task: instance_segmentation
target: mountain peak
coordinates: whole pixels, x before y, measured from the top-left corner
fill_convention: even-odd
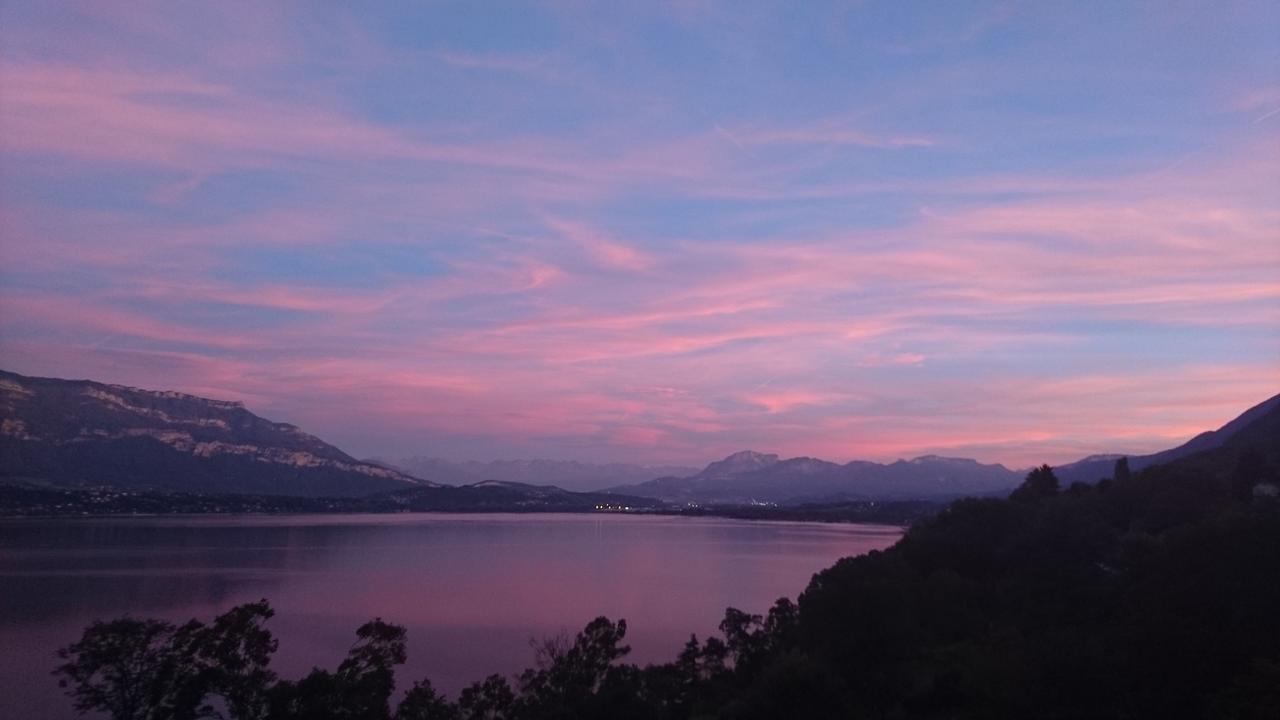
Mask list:
[[[710,463],[699,475],[705,477],[722,477],[761,470],[779,462],[779,456],[775,454],[768,454],[747,450],[734,453],[722,460]]]
[[[919,465],[932,463],[937,464],[943,464],[979,465],[978,461],[973,459],[942,456],[934,454],[930,454],[917,457],[910,460],[910,463]]]
[[[762,453],[750,450],[744,450],[733,453],[725,458],[726,461],[742,461],[765,460],[772,458],[775,459],[779,457],[777,454],[768,453]]]
[[[1091,462],[1112,462],[1128,456],[1123,454],[1107,453],[1100,453],[1087,456],[1076,462],[1078,463]]]

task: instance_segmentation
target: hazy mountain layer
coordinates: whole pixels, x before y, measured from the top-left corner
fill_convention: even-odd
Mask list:
[[[637,483],[664,476],[688,476],[698,472],[698,468],[679,466],[652,466],[620,463],[598,464],[542,459],[525,460],[471,461],[457,462],[431,457],[412,457],[390,462],[390,464],[414,476],[442,484],[461,485],[490,480],[531,484],[552,485],[572,491],[594,491],[626,484]]]
[[[670,502],[708,504],[766,502],[788,504],[817,501],[859,499],[937,499],[1006,492],[1021,481],[1021,475],[1000,465],[985,465],[974,460],[928,456],[886,464],[861,461],[840,464],[805,457],[780,460],[777,455],[744,451],[712,463],[699,473],[688,477],[664,477],[642,483],[614,488],[616,492],[663,499]]]

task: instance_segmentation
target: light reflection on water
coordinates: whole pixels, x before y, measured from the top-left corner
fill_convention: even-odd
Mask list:
[[[124,615],[206,619],[236,604],[267,597],[278,613],[269,626],[281,640],[274,667],[285,677],[299,676],[315,665],[334,667],[351,644],[356,626],[375,616],[404,625],[409,629],[409,663],[398,674],[401,687],[424,675],[448,693],[493,672],[511,673],[532,664],[529,639],[578,630],[596,615],[627,618],[633,662],[669,661],[692,633],[713,633],[727,605],[762,613],[779,596],[795,597],[813,574],[839,558],[889,546],[902,534],[894,527],[606,515],[416,515],[278,516],[0,521],[0,717],[67,718],[74,715],[50,674],[56,649],[77,638],[89,621]]]

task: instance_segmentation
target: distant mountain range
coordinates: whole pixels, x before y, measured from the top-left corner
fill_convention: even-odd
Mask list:
[[[744,451],[707,465],[702,471],[688,477],[663,477],[641,483],[618,486],[609,491],[681,504],[733,504],[774,503],[786,505],[853,500],[890,500],[913,499],[942,501],[964,496],[1004,495],[1021,483],[1026,471],[1013,471],[999,464],[984,465],[974,460],[929,455],[887,464],[859,461],[840,464],[804,457],[781,460],[778,455]],[[1129,466],[1133,472],[1224,445],[1234,435],[1280,407],[1280,394],[1250,409],[1218,430],[1205,432],[1176,448],[1148,455],[1129,456]],[[1063,485],[1078,481],[1091,483],[1112,476],[1116,460],[1126,455],[1096,455],[1054,469]]]
[[[698,473],[697,467],[671,466],[652,466],[620,463],[598,464],[542,459],[525,460],[471,461],[456,462],[434,457],[413,457],[392,461],[372,461],[396,468],[416,477],[442,484],[455,485],[472,484],[489,480],[538,485],[553,485],[567,490],[579,492],[595,491],[626,484],[637,483],[664,476],[688,476]]]
[[[458,462],[418,457],[392,463],[357,459],[291,425],[269,421],[251,413],[241,403],[78,380],[35,378],[0,370],[0,480],[22,481],[35,486],[140,488],[195,493],[352,497],[398,491],[406,508],[478,509],[504,503],[511,507],[577,508],[605,504],[649,505],[653,501],[678,504],[720,505],[766,503],[785,505],[872,500],[945,500],[961,496],[1005,494],[1021,482],[1023,473],[995,464],[931,455],[885,464],[861,461],[839,464],[807,457],[780,459],[778,455],[743,451],[698,470],[677,466],[599,465],[553,460]],[[1236,433],[1280,406],[1277,395],[1215,431],[1204,433],[1175,449],[1128,459],[1132,471],[1224,445]],[[1055,469],[1063,483],[1110,477],[1117,455],[1095,456]],[[603,487],[602,493],[580,493]]]
[[[637,484],[615,487],[610,491],[684,504],[740,504],[763,503],[792,504],[874,499],[920,499],[939,500],[963,496],[1007,493],[1022,480],[1022,475],[999,464],[987,465],[968,459],[949,458],[931,455],[887,464],[862,461],[839,464],[806,457],[781,460],[778,455],[744,451],[708,465],[703,471],[688,477],[664,477]]]

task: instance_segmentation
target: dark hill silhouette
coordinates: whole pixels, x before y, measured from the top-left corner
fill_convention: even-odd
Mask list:
[[[1217,430],[1203,432],[1177,447],[1147,455],[1128,456],[1129,469],[1135,472],[1147,467],[1167,463],[1203,451],[1220,447],[1239,432],[1252,425],[1258,420],[1269,416],[1280,404],[1280,393],[1249,409]],[[1110,454],[1089,457],[1073,463],[1056,467],[1055,471],[1063,482],[1093,482],[1112,475],[1115,461],[1124,455]]]

